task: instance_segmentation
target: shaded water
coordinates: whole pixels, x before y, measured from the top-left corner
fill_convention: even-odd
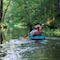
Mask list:
[[[2,45],[0,45],[0,60],[60,60],[60,40],[47,40],[47,43],[44,42],[44,43],[39,43],[39,44],[34,42],[34,41],[25,41],[23,38],[23,37],[20,37],[19,39],[17,39],[19,36],[23,36],[23,34],[25,34],[26,32],[23,33],[23,31],[22,32],[20,30],[16,30],[16,31],[15,30],[11,32],[10,33],[12,37],[11,38],[9,41],[5,42]],[[8,35],[7,38],[10,36],[10,35],[7,34],[5,34]],[[17,33],[17,31],[19,32]],[[20,33],[20,34],[19,33]],[[22,33],[23,33],[23,34]],[[12,39],[13,38],[13,39]],[[15,39],[14,39],[15,38]]]

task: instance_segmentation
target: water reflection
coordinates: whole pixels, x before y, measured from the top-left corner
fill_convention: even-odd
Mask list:
[[[34,48],[30,47],[27,47],[23,48],[25,47],[21,48],[21,44],[24,43],[24,44],[27,43],[19,40],[18,42],[18,40],[14,41],[16,40],[11,40],[11,41],[6,43],[1,46],[3,46],[3,50],[6,51],[7,54],[4,58],[3,56],[3,60],[18,60],[16,59],[20,60],[21,59],[22,60],[22,54],[27,51],[31,51],[30,52],[35,49],[38,49],[38,47],[32,47]],[[26,42],[29,43],[31,42]]]
[[[0,56],[2,60],[57,60],[58,59],[59,60],[60,59],[59,54],[60,56],[60,46],[57,46],[56,43],[58,42],[53,42],[53,40],[49,40],[47,44],[41,44],[43,43],[39,44],[38,44],[33,41],[34,42],[21,40],[13,39],[8,42],[6,42],[0,46],[3,46],[0,50],[4,52],[2,53],[6,55],[2,56]],[[23,39],[23,38],[22,37],[22,39]],[[59,43],[60,43],[60,42],[59,41]]]

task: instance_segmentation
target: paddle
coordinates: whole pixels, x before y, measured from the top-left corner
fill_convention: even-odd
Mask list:
[[[25,37],[24,36],[24,40],[29,40],[29,38]]]

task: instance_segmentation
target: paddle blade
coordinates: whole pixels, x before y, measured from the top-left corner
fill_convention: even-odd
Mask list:
[[[24,39],[25,40],[29,40],[26,36]]]

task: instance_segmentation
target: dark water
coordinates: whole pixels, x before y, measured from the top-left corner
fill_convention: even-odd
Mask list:
[[[47,40],[48,42],[45,44],[44,43],[39,43],[39,44],[38,43],[32,42],[31,41],[24,41],[23,37],[20,37],[20,36],[25,36],[25,33],[29,31],[27,30],[23,32],[23,30],[20,29],[15,29],[9,32],[9,33],[7,32],[5,33],[5,36],[6,38],[5,39],[8,40],[9,39],[9,41],[4,42],[4,44],[0,45],[0,46],[2,46],[2,48],[0,47],[0,60],[60,60],[60,40]],[[25,29],[24,29],[25,30]],[[10,38],[9,37],[10,37]],[[19,37],[20,37],[20,38]],[[19,38],[19,39],[18,39]]]
[[[27,56],[28,60],[60,60],[60,48],[59,44],[60,42],[58,43],[59,42],[50,41],[45,45],[41,44],[43,45],[39,44],[38,46],[41,48],[37,49],[36,49],[32,52],[34,53],[28,52],[27,52],[24,54],[23,55],[25,59]]]

